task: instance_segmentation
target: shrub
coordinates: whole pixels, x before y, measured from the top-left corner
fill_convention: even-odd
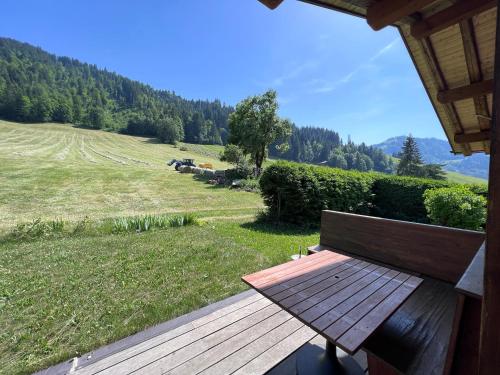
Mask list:
[[[239,186],[238,187],[243,190],[250,192],[258,192],[259,190],[259,179],[248,178],[246,179],[240,180]]]
[[[376,216],[400,220],[416,222],[428,223],[429,221],[424,203],[424,192],[429,189],[453,186],[448,182],[421,178],[385,175],[379,175],[375,180],[373,186],[373,192],[374,196],[372,213]]]
[[[479,230],[484,226],[486,219],[486,199],[483,197],[474,193],[471,189],[464,186],[455,186],[453,187],[432,189],[428,190],[424,193],[425,203],[429,218],[433,224],[441,225],[466,229]]]
[[[326,167],[320,167],[281,161],[273,164],[265,170],[260,179],[260,188],[264,201],[268,207],[271,218],[288,222],[302,224],[319,223],[322,210],[326,209],[365,214],[369,213],[371,198],[371,186],[374,178],[374,174],[348,171]]]
[[[466,185],[463,185],[469,188],[472,192],[485,198],[486,200],[488,197],[488,185],[486,184],[470,184]]]
[[[253,172],[251,168],[247,166],[240,166],[242,167],[238,167],[230,169],[225,170],[225,177],[229,184],[230,183],[234,180],[246,179],[250,178],[253,174]]]

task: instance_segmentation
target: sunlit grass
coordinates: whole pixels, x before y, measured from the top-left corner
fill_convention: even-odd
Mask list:
[[[188,151],[180,151],[179,147],[157,143],[155,139],[135,137],[56,124],[19,124],[0,121],[0,211],[0,230],[11,228],[18,223],[36,219],[51,220],[58,218],[70,221],[77,221],[88,215],[91,219],[185,212],[209,212],[213,210],[224,210],[238,212],[262,207],[262,201],[258,194],[218,188],[193,179],[193,175],[176,173],[172,167],[166,167],[166,161],[171,159],[194,158],[196,162],[210,162],[217,168],[224,168],[228,165],[216,159],[221,146],[199,145],[189,145]]]
[[[316,244],[320,240],[317,232],[288,227],[276,227],[254,223],[253,219],[242,221],[208,221],[203,225],[161,229],[153,232],[109,234],[93,233],[30,241],[12,241],[0,243],[0,374],[29,373],[86,352],[160,322],[173,318],[244,290],[246,286],[240,280],[241,276],[288,260],[298,247]]]

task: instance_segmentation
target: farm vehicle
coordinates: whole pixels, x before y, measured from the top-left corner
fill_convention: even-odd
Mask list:
[[[185,159],[181,160],[173,159],[168,162],[167,163],[168,166],[170,166],[174,165],[176,171],[180,171],[179,170],[181,166],[185,166],[196,167],[196,166],[194,163],[194,159]]]

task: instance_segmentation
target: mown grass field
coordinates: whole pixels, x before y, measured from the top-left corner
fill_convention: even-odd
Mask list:
[[[175,158],[194,158],[196,162],[211,162],[217,169],[228,166],[217,159],[220,146],[185,145],[189,151],[182,151],[177,147],[157,143],[155,139],[128,136],[99,131],[75,128],[69,125],[49,124],[26,125],[0,121],[0,212],[0,230],[8,228],[20,221],[28,221],[38,217],[45,219],[59,218],[73,221],[88,216],[93,219],[120,216],[130,216],[149,213],[190,212],[207,213],[216,210],[218,216],[243,216],[252,214],[263,205],[258,194],[235,191],[216,187],[194,180],[192,175],[181,175],[166,165],[166,161]]]

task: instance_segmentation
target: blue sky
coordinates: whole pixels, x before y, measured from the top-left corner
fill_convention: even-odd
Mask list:
[[[149,84],[156,88],[172,90],[187,98],[218,99],[233,105],[243,98],[272,88],[278,91],[281,115],[289,118],[300,126],[318,126],[337,130],[345,140],[349,134],[355,142],[377,143],[393,136],[411,133],[415,136],[445,138],[437,118],[397,31],[391,27],[374,33],[364,20],[293,0],[286,0],[276,11],[270,11],[255,0],[148,0],[143,1],[121,0],[2,0],[2,21],[0,25],[0,35],[10,37],[39,46],[50,52],[79,59]]]

